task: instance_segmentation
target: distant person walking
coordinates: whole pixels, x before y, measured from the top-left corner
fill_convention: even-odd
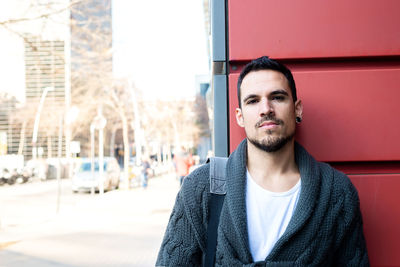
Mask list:
[[[176,172],[179,178],[180,184],[181,185],[182,185],[184,178],[189,174],[189,170],[190,168],[194,163],[193,157],[190,153],[186,152],[184,147],[181,147],[179,151],[175,154],[174,160],[176,167]]]
[[[144,188],[147,188],[148,182],[148,174],[150,171],[150,164],[148,158],[143,158],[142,161],[141,179],[143,189]]]

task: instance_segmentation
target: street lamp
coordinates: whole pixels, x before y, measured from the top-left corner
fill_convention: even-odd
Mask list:
[[[53,91],[55,89],[52,87],[45,87],[41,96],[40,100],[36,114],[33,131],[32,142],[32,153],[33,159],[36,159],[37,153],[37,140],[38,130],[40,119],[40,117],[43,106],[46,96],[49,91]]]
[[[141,163],[142,153],[142,130],[140,126],[140,117],[137,100],[133,84],[132,82],[130,86],[131,98],[133,106],[134,127],[135,148],[136,154],[136,164],[138,167]]]
[[[73,107],[68,107],[65,116],[65,135],[66,141],[65,146],[66,144],[66,150],[65,152],[68,165],[68,177],[69,179],[72,175],[72,164],[73,166],[71,159],[71,126],[72,124],[76,119],[79,113],[79,108],[75,106],[71,106]]]
[[[90,154],[91,160],[91,175],[93,182],[95,178],[94,175],[95,166],[94,168],[95,160],[94,162],[95,152],[95,143],[94,145],[95,139],[95,125],[93,121],[90,126],[90,133],[91,139],[90,137],[91,143],[91,150]],[[94,194],[94,184],[92,184],[91,190],[91,194]]]
[[[106,120],[104,116],[102,115],[102,111],[101,106],[98,110],[98,114],[97,115],[93,120],[91,124],[90,131],[91,129],[91,137],[92,149],[91,147],[92,155],[92,170],[93,172],[94,146],[94,129],[98,129],[99,131],[99,178],[100,176],[99,185],[99,190],[100,194],[104,194],[104,179],[103,175],[104,169],[104,147],[103,134],[103,130],[106,125]]]

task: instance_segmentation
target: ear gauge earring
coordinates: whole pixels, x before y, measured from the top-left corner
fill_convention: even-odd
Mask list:
[[[301,123],[302,119],[302,118],[297,116],[296,119],[296,123],[299,123],[297,124]]]

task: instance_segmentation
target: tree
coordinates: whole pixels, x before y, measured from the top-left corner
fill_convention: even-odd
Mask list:
[[[102,106],[103,114],[108,121],[105,129],[106,147],[112,144],[117,131],[121,128],[125,155],[124,161],[126,167],[129,160],[129,147],[135,140],[133,133],[142,133],[145,150],[149,151],[149,144],[155,142],[162,146],[194,146],[200,136],[206,134],[207,116],[199,111],[205,106],[201,99],[166,101],[158,100],[150,101],[142,99],[139,88],[134,87],[129,81],[113,78],[112,69],[112,45],[111,0],[86,0],[74,1],[60,0],[48,1],[44,4],[39,0],[27,0],[26,14],[0,22],[0,26],[21,37],[32,51],[39,51],[38,43],[50,37],[45,32],[55,23],[69,28],[71,41],[64,39],[64,48],[66,53],[54,54],[54,60],[60,60],[62,65],[66,67],[61,70],[56,68],[50,70],[44,69],[40,63],[35,66],[38,73],[45,72],[49,80],[55,79],[61,75],[65,76],[65,103],[58,102],[56,96],[59,92],[55,90],[46,98],[40,122],[40,127],[42,134],[46,134],[50,144],[52,139],[58,132],[60,118],[63,118],[63,128],[66,139],[81,141],[81,155],[89,155],[90,148],[89,131],[91,122],[96,115],[98,108]],[[35,97],[27,98],[26,104],[15,113],[15,119],[21,126],[21,136],[28,136],[27,132],[32,129],[40,95],[40,93]],[[34,32],[26,33],[23,26],[33,22],[38,22],[39,26]],[[73,106],[79,110],[79,114],[74,121],[68,119],[69,110]],[[134,106],[132,102],[136,102],[137,115],[134,117]],[[132,99],[132,90],[135,90],[135,99]],[[57,87],[57,82],[49,85]]]
[[[194,109],[195,100],[182,100],[168,101],[157,100],[153,101],[142,101],[141,106],[142,114],[144,114],[142,118],[142,123],[147,143],[153,140],[158,140],[161,146],[165,145],[168,147],[178,147],[182,146],[191,147],[195,146],[198,140],[199,132],[198,126],[196,125],[196,121]]]

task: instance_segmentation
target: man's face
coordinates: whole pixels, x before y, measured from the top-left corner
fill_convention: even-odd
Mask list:
[[[289,85],[287,79],[282,73],[272,70],[260,70],[251,72],[244,77],[241,86],[241,108],[236,108],[236,117],[238,125],[244,128],[248,139],[252,144],[261,149],[268,152],[273,152],[278,150],[284,146],[287,142],[293,139],[295,132],[295,118],[302,115],[302,105],[300,99],[294,103]]]

